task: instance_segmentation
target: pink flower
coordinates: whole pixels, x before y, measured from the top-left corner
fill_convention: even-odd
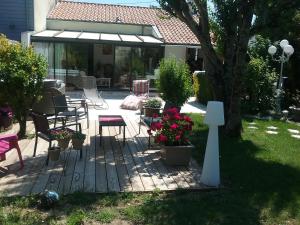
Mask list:
[[[152,116],[153,118],[157,118],[158,116],[157,112],[156,114],[155,112]]]
[[[176,141],[179,141],[181,137],[180,135],[176,135],[175,138]]]
[[[157,122],[155,123],[156,129],[160,130],[161,129],[162,129],[163,126],[161,122]]]
[[[162,134],[160,134],[159,137],[159,141],[162,142],[166,142],[168,140],[166,136]]]
[[[173,124],[169,127],[173,130],[177,129],[179,126],[179,125],[175,123]]]

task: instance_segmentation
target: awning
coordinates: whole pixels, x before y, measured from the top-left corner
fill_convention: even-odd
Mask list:
[[[123,34],[119,34],[97,33],[89,32],[67,31],[49,30],[45,30],[40,32],[31,35],[34,40],[56,39],[69,39],[84,40],[105,41],[119,42],[136,43],[161,44],[163,44],[163,41],[154,37],[150,36],[141,35]]]

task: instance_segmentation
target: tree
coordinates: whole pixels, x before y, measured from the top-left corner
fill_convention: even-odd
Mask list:
[[[196,0],[189,4],[186,0],[158,0],[162,8],[170,14],[178,18],[187,25],[196,36],[200,42],[204,57],[205,69],[213,90],[214,99],[219,100],[224,102],[226,124],[225,125],[225,130],[228,135],[235,136],[239,136],[242,130],[241,115],[241,90],[242,78],[245,69],[247,50],[250,33],[251,24],[254,13],[255,0],[250,0],[246,1],[242,0],[213,0],[215,11],[213,18],[209,14],[207,0]],[[216,50],[211,42],[211,33],[210,20],[213,19],[218,24],[222,32],[223,48],[223,61],[218,55]],[[192,5],[193,10],[190,10],[190,4]],[[196,13],[194,15],[192,11]]]
[[[19,43],[10,43],[8,39],[4,35],[0,35],[0,101],[8,103],[13,109],[16,120],[19,122],[20,128],[18,135],[21,138],[25,136],[26,132],[26,121],[29,109],[35,101],[37,101],[41,91],[42,83],[47,71],[47,65],[46,61],[42,56],[35,53],[32,47],[26,48]]]

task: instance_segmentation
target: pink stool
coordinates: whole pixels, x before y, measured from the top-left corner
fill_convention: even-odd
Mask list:
[[[13,134],[9,134],[7,135],[1,135],[0,138],[0,161],[2,161],[6,160],[6,153],[14,148],[16,148],[18,153],[19,159],[21,165],[20,169],[21,169],[25,166],[24,165],[20,149],[18,143],[18,139],[17,135]]]

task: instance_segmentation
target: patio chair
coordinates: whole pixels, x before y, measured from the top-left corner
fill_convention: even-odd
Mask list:
[[[92,106],[96,109],[103,109],[108,108],[108,104],[106,102],[101,96],[101,92],[98,92],[96,78],[93,76],[84,76],[86,77],[82,77],[82,82],[84,94],[85,99],[86,98],[88,105]]]
[[[48,152],[51,147],[52,143],[55,139],[50,135],[52,130],[57,130],[73,126],[75,126],[77,131],[81,132],[81,125],[80,123],[76,123],[65,125],[58,127],[50,128],[49,124],[49,120],[47,118],[45,114],[41,114],[31,111],[30,114],[31,118],[32,117],[35,129],[35,144],[34,148],[33,157],[37,156],[36,155],[36,152],[38,140],[38,138],[41,138],[49,143]],[[46,161],[46,165],[48,165],[49,159],[49,153],[48,153]],[[80,156],[81,158],[82,156],[82,150],[81,148]]]
[[[52,97],[55,110],[54,121],[54,126],[56,126],[56,124],[57,120],[61,120],[63,125],[65,125],[68,120],[73,118],[77,124],[79,119],[86,118],[87,120],[87,127],[89,127],[89,118],[88,107],[86,101],[83,99],[79,99],[67,100],[65,95],[59,95],[61,96],[56,96]]]
[[[6,160],[6,153],[11,150],[15,148],[17,151],[19,158],[20,165],[20,169],[22,169],[24,166],[23,160],[22,158],[21,151],[18,144],[18,136],[14,134],[9,134],[5,135],[1,135],[0,138],[0,162]]]
[[[138,96],[149,97],[149,91],[150,81],[148,80],[133,80],[132,91],[135,96]]]

